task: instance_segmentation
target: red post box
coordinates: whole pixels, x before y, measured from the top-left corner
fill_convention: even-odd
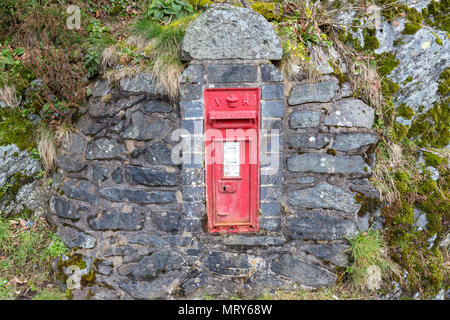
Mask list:
[[[204,99],[205,103],[205,120],[206,184],[208,227],[210,233],[222,232],[233,233],[255,232],[259,230],[259,147],[260,113],[260,88],[219,88],[217,89],[205,89]]]

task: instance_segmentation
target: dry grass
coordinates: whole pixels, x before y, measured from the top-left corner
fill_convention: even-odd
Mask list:
[[[55,135],[52,129],[45,125],[41,125],[39,128],[38,137],[38,141],[37,146],[41,161],[45,168],[46,172],[51,172],[55,164],[57,151],[56,146],[56,142]]]
[[[4,103],[7,106],[12,107],[16,107],[20,104],[17,98],[16,88],[13,86],[7,85],[1,88],[0,89],[0,101]]]

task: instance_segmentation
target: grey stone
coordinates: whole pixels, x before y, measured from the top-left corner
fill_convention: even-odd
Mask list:
[[[203,120],[197,120],[181,120],[181,127],[184,131],[185,130],[191,134],[202,134],[203,132]]]
[[[58,229],[58,234],[66,246],[71,249],[74,248],[78,248],[91,249],[95,247],[96,243],[96,239],[92,236],[83,232],[74,229],[69,227],[63,227]]]
[[[201,201],[205,198],[204,187],[190,186],[183,186],[183,201],[188,202],[194,202]]]
[[[104,96],[109,93],[110,93],[111,88],[108,80],[99,80],[94,83],[91,94],[94,97],[100,97]]]
[[[320,208],[337,210],[349,213],[357,213],[361,207],[361,204],[358,204],[354,198],[355,194],[342,189],[338,187],[325,182],[321,182],[315,187],[298,190],[291,192],[288,196],[288,201],[293,207],[312,209]]]
[[[206,211],[205,210],[205,204],[202,202],[183,202],[182,205],[183,216],[187,218],[199,218],[203,217]]]
[[[257,65],[209,65],[207,74],[209,82],[256,82],[257,78]]]
[[[264,82],[282,82],[284,78],[280,70],[277,68],[272,64],[264,64],[262,65],[261,66],[261,80]]]
[[[151,119],[146,116],[141,112],[136,112],[131,115],[132,124],[124,131],[122,137],[126,139],[143,140],[148,140],[152,139],[156,137],[164,137],[169,133],[171,126],[169,121],[165,119]]]
[[[366,214],[362,216],[358,216],[357,218],[357,222],[358,228],[360,232],[364,232],[368,230],[370,226],[369,222],[370,216],[367,212]]]
[[[181,76],[180,83],[199,83],[203,81],[202,74],[202,66],[200,65],[190,65],[183,73]]]
[[[264,99],[261,103],[262,107],[262,111],[261,112],[263,117],[272,117],[279,118],[283,117],[284,111],[284,101],[282,100],[276,100],[264,101]]]
[[[118,159],[122,159],[124,154],[125,150],[124,146],[120,144],[116,141],[111,139],[102,138],[93,141],[93,142],[88,143],[86,150],[86,154],[85,155],[87,160],[99,160]]]
[[[270,268],[271,271],[291,279],[297,283],[310,287],[318,288],[333,285],[337,279],[336,275],[326,269],[310,263],[299,258],[286,254],[272,262]]]
[[[341,217],[335,213],[334,215],[330,215],[316,212],[312,213],[301,212],[298,216],[289,216],[287,225],[290,236],[295,239],[333,240],[343,240],[346,238],[353,238],[358,232],[357,225],[351,220]]]
[[[349,82],[346,82],[341,85],[341,97],[343,98],[347,97],[351,97],[353,95],[353,91]]]
[[[199,100],[195,101],[180,101],[180,106],[182,117],[186,118],[193,117],[202,117],[204,116],[203,105],[203,101]]]
[[[223,244],[227,245],[238,246],[276,246],[281,245],[287,241],[284,237],[274,237],[258,236],[260,237],[251,236],[251,237],[243,235],[231,235],[223,238]]]
[[[7,215],[16,215],[21,213],[25,210],[31,211],[35,217],[39,216],[46,215],[49,210],[49,205],[50,187],[41,180],[37,180],[32,182],[21,187],[15,196],[14,201],[10,201],[7,197],[0,206],[0,211]]]
[[[114,182],[119,184],[123,182],[123,176],[122,169],[121,167],[117,167],[113,172],[112,174],[112,178]]]
[[[234,275],[234,276],[247,274],[253,266],[249,261],[252,257],[246,254],[241,254],[225,252],[214,251],[210,251],[205,254],[201,259],[201,264],[207,269],[211,272],[221,275]]]
[[[67,179],[63,184],[62,189],[65,195],[70,198],[87,202],[93,205],[97,205],[98,201],[98,197],[96,192],[96,188],[93,184],[86,180]]]
[[[432,106],[434,102],[441,98],[437,89],[439,82],[439,77],[442,72],[450,66],[450,41],[445,32],[446,31],[437,30],[424,26],[412,35],[404,35],[395,49],[395,53],[396,59],[401,63],[387,76],[393,81],[400,85],[400,89],[396,94],[394,101],[396,107],[405,104],[413,109],[417,112],[420,106],[424,106],[422,112],[426,112]],[[436,41],[436,36],[443,42],[440,46]],[[412,77],[412,81],[405,81],[408,77]]]
[[[314,177],[300,177],[302,178],[298,178],[294,180],[296,184],[309,184],[314,183],[315,179]]]
[[[121,99],[116,102],[112,101],[105,102],[101,100],[99,101],[94,101],[90,103],[88,107],[89,109],[89,115],[95,118],[101,118],[117,116],[118,113],[122,110],[124,110],[136,104],[144,98],[144,95],[140,95],[138,96],[134,96],[126,97]]]
[[[171,250],[162,250],[154,253],[150,256],[146,256],[136,263],[132,263],[128,265],[125,265],[119,268],[119,272],[123,275],[127,275],[134,280],[144,281],[153,280],[155,276],[163,272],[171,271],[180,269],[184,265],[186,264],[184,260],[181,255]]]
[[[281,186],[261,186],[260,191],[260,200],[265,201],[279,201],[281,198],[282,192],[282,190]]]
[[[280,216],[281,214],[281,203],[279,202],[261,202],[260,207],[261,213],[261,217],[273,217]]]
[[[327,245],[321,244],[303,244],[300,248],[305,251],[323,260],[328,261],[337,266],[344,267],[349,265],[350,261],[349,253],[344,252],[351,246],[344,244],[331,244]]]
[[[80,136],[76,134],[69,134],[69,138],[68,139],[64,139],[62,143],[62,148],[66,150],[75,158],[79,158],[84,152],[87,143],[85,139]]]
[[[319,125],[320,118],[320,114],[318,112],[306,110],[300,110],[294,112],[290,114],[289,119],[289,124],[292,129],[302,128],[315,127]]]
[[[171,159],[171,150],[166,143],[162,142],[158,142],[148,147],[144,154],[144,159],[150,164],[160,165],[169,164],[173,164],[172,160]]]
[[[287,159],[287,166],[289,171],[294,172],[301,172],[305,173],[309,172],[314,173],[343,174],[351,174],[370,175],[371,169],[360,156],[335,156],[327,154],[304,154],[300,155],[296,154]]]
[[[323,125],[330,126],[355,127],[371,128],[374,120],[374,109],[370,107],[360,100],[358,99],[351,98],[347,99],[343,99],[336,102],[336,108],[330,112],[330,113],[326,118]]]
[[[176,172],[169,173],[164,169],[156,169],[127,166],[125,168],[125,179],[131,184],[135,185],[156,186],[174,186],[178,184],[178,178]]]
[[[413,209],[414,215],[414,221],[413,226],[417,227],[417,231],[418,229],[420,231],[425,229],[428,223],[428,221],[426,217],[426,213],[416,208]]]
[[[159,230],[167,232],[177,232],[180,228],[180,221],[181,215],[179,211],[167,210],[169,211],[164,211],[152,212],[152,220]]]
[[[394,32],[389,22],[383,21],[377,28],[376,26],[376,31],[375,35],[379,42],[379,47],[374,50],[375,54],[380,54],[384,52],[392,52],[393,50],[393,44],[395,39],[394,36]]]
[[[155,95],[158,94],[162,94],[163,92],[161,89],[157,88],[155,79],[153,75],[143,73],[139,73],[139,74],[129,77],[122,78],[120,81],[120,86],[122,90],[131,92],[140,93],[146,93]]]
[[[378,140],[378,136],[374,133],[343,133],[337,135],[333,143],[332,148],[338,151],[349,151],[353,150],[369,145],[374,144]]]
[[[103,188],[99,190],[100,196],[108,200],[115,202],[126,202],[142,204],[158,203],[162,204],[166,203],[170,203],[176,201],[176,197],[175,192],[171,191],[158,191],[146,192],[142,190],[135,189],[119,188]]]
[[[241,8],[228,5],[220,5],[207,10],[188,27],[182,45],[183,56],[198,60],[209,59],[257,59],[280,60],[282,56],[282,50],[281,43],[277,35],[265,18],[251,9]]]
[[[320,149],[328,145],[331,140],[331,134],[313,133],[303,133],[301,134],[297,134],[291,135],[287,137],[287,145],[290,147],[301,150],[302,149]]]
[[[338,91],[339,87],[336,81],[329,80],[315,83],[308,83],[299,85],[292,88],[288,101],[288,105],[296,105],[311,102],[329,102],[333,98],[337,91]]]
[[[167,102],[166,102],[159,100],[152,100],[143,104],[143,111],[147,113],[154,113],[158,112],[161,113],[166,113],[171,111],[172,110],[172,106]]]
[[[269,232],[279,231],[281,228],[281,219],[279,218],[273,218],[275,219],[269,218],[261,218],[260,221],[260,229],[262,230],[271,231]]]
[[[269,100],[284,99],[284,85],[282,84],[264,84],[261,89],[261,93],[263,101],[264,100]]]
[[[50,201],[50,209],[52,213],[58,216],[63,218],[76,220],[80,218],[80,215],[70,203],[64,199],[60,197],[52,197]]]
[[[351,190],[362,194],[366,197],[370,199],[380,199],[380,193],[371,183],[368,179],[354,179],[356,180],[351,180],[350,188]]]
[[[182,181],[183,185],[202,186],[205,184],[204,170],[202,169],[195,169],[187,168],[182,171]]]
[[[80,131],[86,135],[94,135],[98,133],[105,128],[106,128],[106,123],[102,123],[95,120],[86,115],[85,115],[77,122],[77,127]]]
[[[169,299],[173,293],[174,294],[176,289],[178,289],[181,284],[180,280],[186,275],[177,271],[172,272],[168,272],[164,277],[157,278],[152,281],[121,281],[118,283],[121,289],[128,293],[132,297],[136,299]]]
[[[124,206],[120,210],[108,209],[110,210],[105,210],[89,221],[90,226],[95,230],[121,230],[132,231],[141,229],[143,225],[143,215],[141,211],[134,207],[128,206]]]
[[[103,166],[97,165],[93,165],[93,182],[97,183],[98,184],[106,180],[108,176],[109,172],[109,168]]]
[[[40,162],[36,160],[31,158],[27,151],[23,150],[22,152],[16,145],[13,144],[5,146],[0,146],[0,187],[4,186],[8,179],[9,179],[15,174],[19,172],[23,175],[29,176],[33,176],[37,174],[42,168]]]
[[[180,93],[179,91],[180,100],[183,101],[199,100],[202,99],[203,95],[203,88],[202,84],[182,84],[180,87]]]

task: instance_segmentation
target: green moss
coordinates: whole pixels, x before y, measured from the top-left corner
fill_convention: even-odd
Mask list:
[[[407,135],[409,127],[397,122],[396,122],[393,129],[395,134],[395,137],[392,137],[394,141],[401,142]]]
[[[413,78],[411,77],[413,76],[408,76],[410,77],[406,77],[408,78],[406,79],[401,83],[404,85],[405,85],[410,82],[411,82]]]
[[[210,6],[213,2],[209,0],[188,0],[189,3],[195,7],[199,9],[203,8],[207,6]]]
[[[412,119],[415,113],[413,109],[409,107],[404,103],[397,108],[397,115],[402,117],[403,118],[408,120]]]
[[[422,14],[425,18],[425,22],[429,25],[447,32],[448,34],[450,31],[450,16],[448,15],[449,5],[449,0],[443,0],[439,2],[432,0],[428,5],[428,7],[422,10]]]
[[[16,144],[20,150],[25,150],[30,151],[37,146],[34,137],[34,127],[32,122],[27,118],[22,116],[22,115],[18,109],[2,108],[0,111],[0,145]]]
[[[440,76],[440,79],[438,87],[438,92],[439,92],[441,96],[445,97],[446,96],[450,93],[450,68],[448,68],[442,72]]]
[[[364,47],[364,50],[372,51],[378,48],[379,48],[379,42],[375,35],[376,30],[374,29],[364,28],[366,29],[363,29]]]
[[[377,66],[377,70],[380,75],[385,76],[390,74],[400,63],[400,61],[396,59],[394,54],[390,52],[385,52],[381,54],[378,54],[380,55],[375,54],[375,59]]]
[[[438,167],[442,162],[443,159],[437,155],[432,153],[426,152],[424,152],[423,155],[425,162],[426,166]]]
[[[327,154],[332,154],[330,155],[336,156],[337,153],[335,149],[330,148],[328,149],[327,150]]]
[[[330,60],[329,63],[330,66],[333,70],[333,74],[338,80],[340,85],[341,85],[346,82],[348,82],[350,81],[348,76],[343,74],[338,65],[334,63],[334,62]]]
[[[418,146],[423,147],[429,147],[442,148],[450,143],[450,109],[448,104],[449,98],[443,101],[434,103],[433,107],[429,109],[426,113],[421,114],[415,118],[408,132],[407,136],[415,141]]]
[[[276,20],[276,21],[280,20],[283,15],[283,12],[279,4],[272,2],[266,3],[268,2],[253,2],[251,5],[252,9],[257,12],[264,16],[267,20]]]
[[[381,89],[383,96],[388,98],[393,96],[400,88],[398,84],[385,77],[386,78],[383,78],[381,85]]]
[[[420,24],[413,22],[409,23],[407,23],[406,22],[405,27],[403,31],[402,34],[411,35],[415,34],[422,26]]]
[[[406,19],[411,22],[419,24],[423,21],[423,15],[420,13],[414,8],[410,8],[406,6],[405,6],[404,10],[405,10]]]

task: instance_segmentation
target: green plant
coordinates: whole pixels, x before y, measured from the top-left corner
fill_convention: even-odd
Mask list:
[[[46,254],[53,258],[55,258],[59,256],[68,252],[68,249],[58,236],[52,233],[50,235],[51,244],[44,250],[44,254]]]
[[[380,288],[381,282],[387,270],[389,270],[390,264],[385,256],[385,249],[386,245],[379,231],[370,229],[368,231],[360,233],[352,239],[348,239],[350,246],[349,250],[351,254],[353,261],[352,265],[347,267],[347,272],[351,275],[354,285],[360,289],[367,288],[372,290]]]
[[[193,14],[194,13],[194,9],[190,3],[185,0],[153,0],[148,8],[146,12],[147,16],[166,25],[175,19]]]
[[[97,75],[101,61],[102,54],[103,50],[114,42],[110,35],[110,30],[107,26],[103,26],[100,20],[94,19],[89,24],[86,29],[89,35],[86,42],[84,46],[85,54],[85,65],[89,79]]]
[[[61,291],[57,289],[44,289],[40,291],[31,299],[34,300],[67,300],[68,298],[66,293]]]

